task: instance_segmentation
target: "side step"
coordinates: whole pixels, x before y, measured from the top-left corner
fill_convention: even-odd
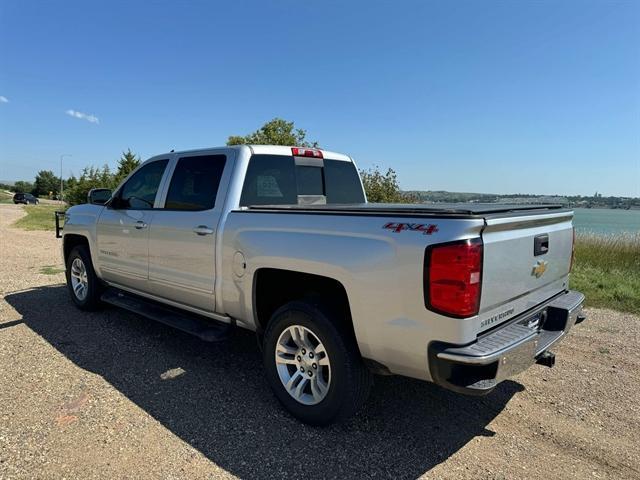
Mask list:
[[[195,336],[206,342],[218,342],[226,339],[231,331],[231,325],[174,308],[159,303],[115,288],[108,288],[101,296],[101,301],[125,309]]]

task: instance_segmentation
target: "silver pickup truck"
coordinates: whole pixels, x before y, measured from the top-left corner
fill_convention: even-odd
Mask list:
[[[487,394],[500,382],[536,363],[552,367],[555,358],[549,349],[583,318],[583,295],[567,289],[573,249],[572,211],[555,206],[523,206],[492,204],[428,204],[400,205],[367,203],[357,168],[350,157],[325,150],[278,146],[238,146],[161,154],[146,161],[114,191],[98,189],[89,193],[89,203],[68,208],[62,232],[67,284],[74,303],[84,311],[105,303],[119,306],[210,341],[223,340],[234,326],[256,332],[261,347],[267,381],[284,407],[301,421],[319,426],[349,417],[366,401],[374,373],[403,375],[432,382],[463,394]]]

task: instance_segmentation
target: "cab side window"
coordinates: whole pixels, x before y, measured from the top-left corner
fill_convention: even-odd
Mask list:
[[[206,210],[214,208],[219,186],[226,160],[226,156],[222,154],[214,155],[183,157],[179,159],[172,177],[165,204],[165,209],[176,210],[187,210],[191,211]]]
[[[168,160],[164,159],[151,162],[140,169],[131,176],[120,190],[116,203],[113,207],[119,209],[128,209],[143,210],[152,209]]]

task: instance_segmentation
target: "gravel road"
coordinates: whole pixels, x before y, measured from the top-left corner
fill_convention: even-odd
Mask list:
[[[0,479],[21,478],[188,479],[235,478],[439,478],[474,479],[483,478],[640,478],[640,317],[604,310],[588,310],[589,317],[556,349],[557,363],[553,370],[536,365],[484,398],[463,397],[422,382],[396,377],[377,377],[370,399],[363,412],[346,424],[320,429],[301,425],[282,411],[266,385],[254,336],[241,331],[222,344],[208,344],[132,314],[108,308],[90,315],[74,309],[63,284],[59,245],[52,232],[25,232],[9,226],[24,213],[21,207],[0,204]]]

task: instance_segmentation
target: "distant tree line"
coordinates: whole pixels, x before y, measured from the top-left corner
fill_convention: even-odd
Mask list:
[[[435,191],[409,191],[404,193],[412,196],[418,202],[422,203],[426,202],[431,203],[445,202],[450,203],[465,203],[470,202],[487,203],[504,202],[508,200],[512,203],[522,203],[534,198],[543,200],[547,203],[561,203],[568,207],[601,208],[627,209],[632,208],[640,208],[640,198],[611,196],[605,197],[601,194],[597,193],[592,196],[583,196],[520,194],[492,194],[461,192]]]
[[[86,203],[88,192],[93,188],[107,188],[114,189],[134,170],[141,164],[141,159],[128,149],[119,159],[116,171],[112,172],[109,166],[105,164],[101,169],[93,166],[84,168],[81,174],[77,179],[73,178],[69,179],[69,184],[64,193],[64,198],[70,205]]]
[[[34,182],[22,181],[16,181],[13,185],[9,186],[8,190],[18,193],[30,193],[39,197],[54,196],[58,194],[60,187],[60,178],[51,171],[42,170],[38,172]]]
[[[63,194],[65,201],[72,205],[86,202],[88,191],[93,188],[114,188],[132,171],[140,164],[140,158],[128,149],[119,159],[116,171],[112,172],[107,164],[100,168],[92,166],[85,167],[79,177],[73,175],[64,181],[63,185],[64,189]],[[60,190],[60,177],[49,170],[40,170],[36,176],[34,182],[17,181],[14,185],[6,186],[8,190],[18,193],[30,193],[39,197],[59,198]]]

